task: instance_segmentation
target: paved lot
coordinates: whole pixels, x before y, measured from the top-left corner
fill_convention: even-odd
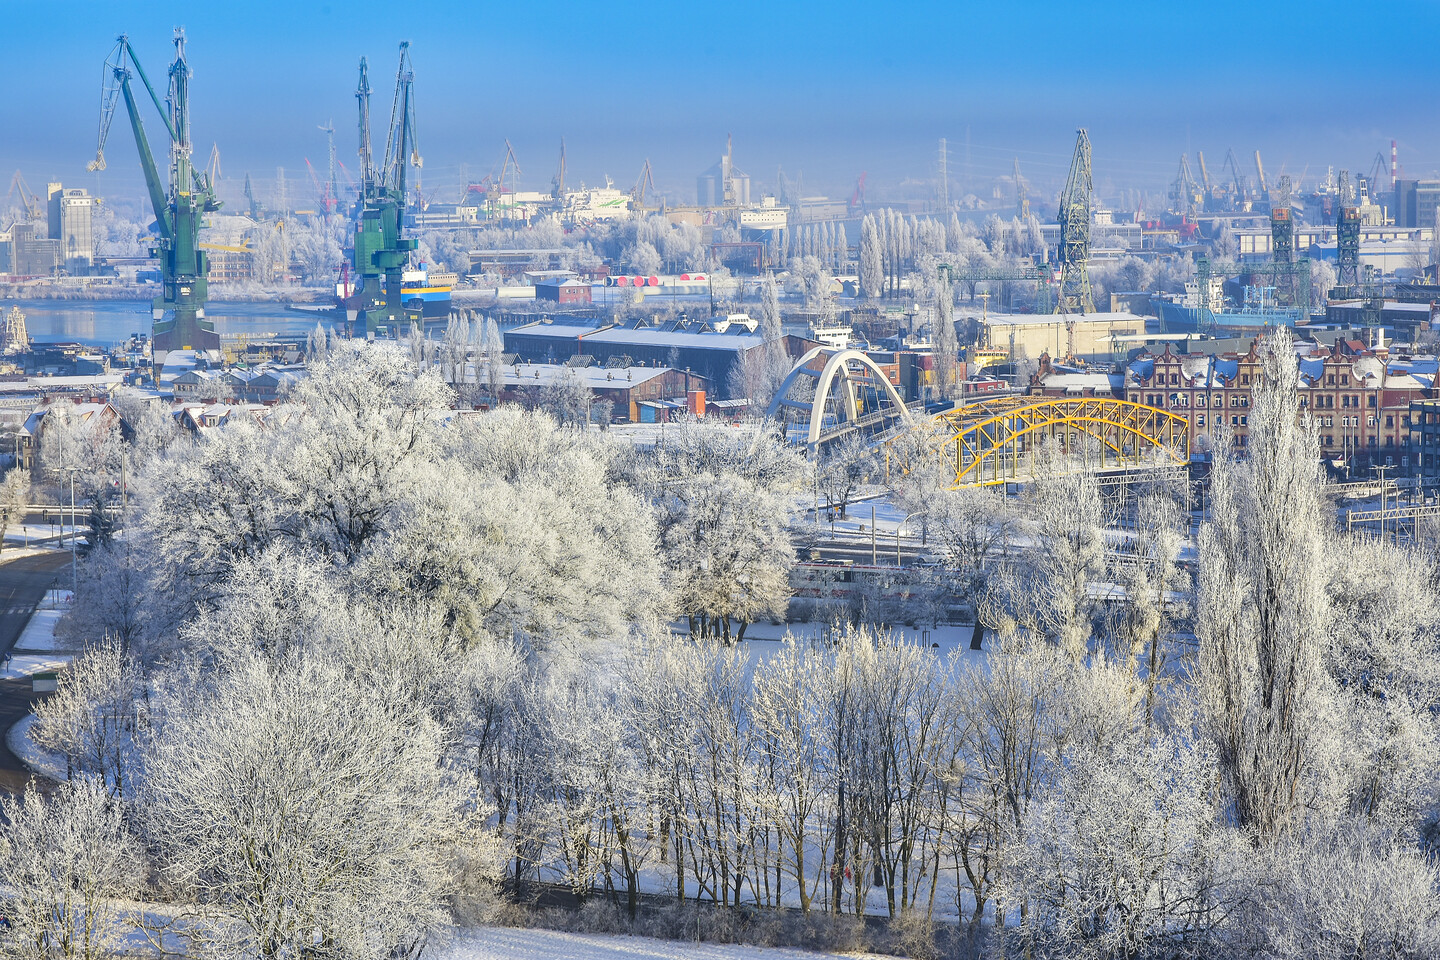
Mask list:
[[[11,561],[4,561],[0,556],[0,656],[9,651],[22,632],[32,612],[60,576],[64,587],[66,568],[70,562],[69,553],[57,553],[27,556]],[[13,791],[22,788],[28,776],[22,764],[4,744],[4,733],[28,712],[34,698],[29,678],[0,681],[0,790]]]

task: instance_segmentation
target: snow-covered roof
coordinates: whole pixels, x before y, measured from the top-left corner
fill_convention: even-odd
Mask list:
[[[1128,312],[1098,312],[1082,314],[1016,314],[990,313],[985,316],[984,323],[994,326],[1023,326],[1080,323],[1137,323],[1143,332],[1145,324],[1146,317]]]
[[[1045,376],[1042,381],[1045,390],[1063,390],[1067,393],[1082,393],[1086,390],[1091,390],[1097,393],[1107,393],[1123,388],[1123,376],[1119,374],[1091,373],[1058,373]]]

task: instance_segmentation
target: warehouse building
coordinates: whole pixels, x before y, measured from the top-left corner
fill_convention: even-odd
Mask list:
[[[720,399],[732,399],[729,390],[732,372],[746,355],[764,347],[765,340],[756,330],[756,323],[746,315],[740,314],[703,321],[673,321],[657,327],[643,324],[629,327],[620,325],[586,326],[544,321],[517,327],[504,333],[505,351],[531,363],[546,364],[565,363],[578,356],[590,356],[600,367],[616,364],[626,367],[670,367],[704,376]],[[793,360],[819,343],[797,336],[787,335],[781,338],[786,352]]]

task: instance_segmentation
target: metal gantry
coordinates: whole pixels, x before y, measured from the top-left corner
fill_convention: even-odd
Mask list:
[[[1090,207],[1093,186],[1091,168],[1091,147],[1087,130],[1082,128],[1077,131],[1077,141],[1065,189],[1061,196],[1058,217],[1059,227],[1060,290],[1055,312],[1062,314],[1094,312],[1093,294],[1088,274],[1091,218]]]
[[[1115,399],[1091,398],[1010,397],[976,403],[937,417],[947,428],[939,452],[955,475],[955,487],[981,486],[1029,480],[1036,476],[1037,454],[1047,442],[1084,469],[1097,471],[1155,464],[1184,464],[1189,462],[1189,428],[1187,419],[1154,407]]]

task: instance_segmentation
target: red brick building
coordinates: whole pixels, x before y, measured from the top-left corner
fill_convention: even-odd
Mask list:
[[[1366,470],[1374,463],[1409,466],[1410,402],[1433,395],[1435,364],[1391,359],[1384,348],[1372,352],[1356,341],[1342,341],[1333,348],[1315,347],[1299,357],[1302,408],[1314,416],[1324,457],[1345,462],[1354,470]],[[1242,449],[1248,440],[1248,417],[1253,386],[1261,374],[1262,364],[1253,345],[1246,355],[1171,354],[1143,355],[1131,362],[1124,377],[1124,398],[1184,416],[1189,422],[1192,452],[1206,453],[1222,427],[1228,427]]]

